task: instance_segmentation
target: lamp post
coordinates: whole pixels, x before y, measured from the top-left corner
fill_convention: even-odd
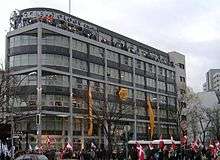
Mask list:
[[[14,158],[14,146],[13,148],[14,144],[14,139],[13,141],[14,135],[14,122],[13,109],[13,105],[15,104],[12,104],[11,107],[11,114],[10,115],[11,119],[10,117],[11,121],[11,147],[12,145],[11,154],[12,158]],[[35,70],[34,72],[31,72],[23,77],[17,84],[14,88],[14,98],[16,93],[16,88],[20,86],[23,81],[29,76],[31,75],[35,75],[36,74]],[[11,76],[10,74],[9,77]]]
[[[158,94],[157,97],[158,98],[154,98],[152,99],[155,103],[156,101],[157,113],[157,125],[158,125],[157,129],[157,133],[158,139],[160,137],[161,133],[160,119],[160,98]]]

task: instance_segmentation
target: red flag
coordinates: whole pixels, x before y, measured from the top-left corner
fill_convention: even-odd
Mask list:
[[[174,143],[173,136],[171,136],[171,140],[172,144],[171,146],[175,151],[176,147],[175,142]]]
[[[162,133],[160,136],[159,148],[162,150],[163,150],[165,145],[163,140],[162,137]]]
[[[142,146],[138,143],[136,143],[136,148],[138,152],[138,160],[144,160],[144,151]]]

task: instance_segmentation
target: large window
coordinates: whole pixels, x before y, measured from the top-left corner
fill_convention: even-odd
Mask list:
[[[115,95],[116,95],[116,93],[118,90],[118,86],[111,85],[107,85],[107,90],[108,94]]]
[[[75,69],[84,71],[88,71],[87,62],[79,59],[73,58],[72,59],[72,67]]]
[[[108,50],[106,50],[106,55],[108,60],[113,61],[117,63],[119,62],[119,57],[118,53],[113,52]]]
[[[125,81],[132,82],[132,74],[128,72],[122,71],[121,72],[121,80]]]
[[[42,43],[44,45],[58,46],[62,47],[69,48],[69,38],[59,35],[49,35],[45,34],[44,36],[43,34]]]
[[[104,66],[93,63],[90,63],[90,73],[91,73],[99,75],[104,76]]]
[[[124,55],[121,55],[121,64],[122,64],[132,67],[132,58]]]
[[[156,88],[156,80],[155,79],[147,78],[146,79],[146,86],[154,88]]]
[[[136,98],[139,99],[145,100],[145,92],[141,91],[138,91],[137,89],[136,94]]]
[[[64,106],[68,107],[69,105],[69,103],[70,101],[68,96],[60,95],[47,95],[43,94],[42,97],[42,105],[49,106],[55,106],[59,107]]]
[[[92,91],[100,93],[104,93],[104,84],[100,82],[92,81],[90,81],[90,86],[92,90]]]
[[[42,76],[42,85],[55,86],[69,87],[69,80],[68,76],[60,75],[44,75],[46,76]]]
[[[22,55],[11,56],[9,59],[10,65],[10,67],[24,66],[27,65],[37,65],[37,54],[24,54]]]
[[[73,51],[74,50],[79,51],[85,53],[87,53],[87,44],[83,42],[73,39],[72,42]]]
[[[9,40],[10,46],[9,46],[10,48],[15,47],[29,45],[37,45],[37,38],[36,36],[24,35],[18,35],[20,36],[15,36],[10,38]]]
[[[90,45],[90,55],[93,55],[97,57],[103,58],[104,56],[104,49],[93,45]]]
[[[46,65],[57,66],[69,67],[69,57],[64,56],[60,55],[52,54],[42,54],[42,59],[41,57],[42,63],[42,65]]]
[[[167,77],[171,79],[175,79],[175,73],[173,71],[167,70]]]
[[[144,62],[139,60],[135,60],[136,64],[136,68],[143,70],[144,70]]]
[[[175,98],[169,97],[167,98],[168,102],[168,105],[175,106]]]
[[[146,63],[146,71],[152,73],[156,73],[156,66],[152,64],[148,63]]]
[[[136,75],[135,76],[135,83],[139,84],[144,86],[145,85],[144,76]]]
[[[88,89],[88,87],[87,80],[79,78],[73,77],[72,80],[72,87],[75,89],[84,90]]]
[[[165,91],[166,89],[166,87],[165,82],[159,81],[158,82],[158,89],[161,90]]]
[[[107,76],[111,78],[118,79],[119,79],[119,71],[117,69],[109,68],[108,66],[107,71]]]
[[[169,84],[168,82],[167,87],[167,91],[171,92],[175,92],[175,88],[174,84]]]
[[[158,73],[157,74],[161,76],[165,76],[165,69],[161,67],[158,67]]]

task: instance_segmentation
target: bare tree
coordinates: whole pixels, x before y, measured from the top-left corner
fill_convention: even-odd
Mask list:
[[[130,113],[131,113],[131,108],[127,107],[130,106],[126,104],[128,104],[127,98],[128,99],[127,95],[123,95],[124,97],[124,99],[120,98],[120,95],[119,95],[122,88],[119,88],[115,95],[117,98],[116,103],[110,104],[104,96],[102,99],[99,105],[93,106],[92,113],[93,111],[93,116],[99,126],[101,126],[104,131],[104,136],[106,139],[108,143],[107,142],[108,158],[110,159],[112,151],[113,144],[118,142],[114,142],[114,138],[116,135],[116,134],[118,127],[118,123],[123,122],[122,119],[127,117],[126,116]],[[127,90],[125,88],[123,94],[127,94]]]

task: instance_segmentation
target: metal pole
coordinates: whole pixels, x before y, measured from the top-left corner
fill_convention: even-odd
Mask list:
[[[69,14],[71,14],[71,0],[69,0]]]
[[[128,134],[127,136],[128,132],[127,130],[125,135],[126,137],[126,160],[128,160]]]
[[[160,105],[160,99],[158,93],[157,95],[157,116],[158,128],[157,126],[158,130],[158,139],[160,137],[161,133],[160,126],[161,128],[160,123],[160,108],[159,103]]]

